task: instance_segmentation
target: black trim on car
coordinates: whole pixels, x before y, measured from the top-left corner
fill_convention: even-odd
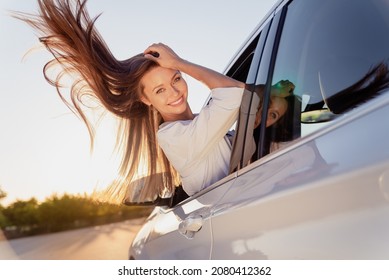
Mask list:
[[[279,15],[279,19],[277,28],[273,44],[272,43],[273,48],[272,48],[268,71],[266,72],[268,73],[266,82],[264,98],[263,103],[263,108],[266,108],[262,112],[260,131],[259,142],[257,143],[258,147],[256,158],[259,159],[265,155],[265,151],[263,143],[265,143],[265,135],[267,116],[267,111],[269,103],[270,98],[271,82],[273,77],[276,59],[278,49],[283,28],[286,16],[287,10],[287,6],[284,6],[281,11],[281,12],[277,14],[275,18]]]

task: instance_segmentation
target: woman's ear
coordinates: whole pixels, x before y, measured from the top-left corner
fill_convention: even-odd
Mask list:
[[[143,103],[148,106],[152,105],[151,104],[151,102],[147,99],[148,98],[142,95],[140,98],[142,103]]]

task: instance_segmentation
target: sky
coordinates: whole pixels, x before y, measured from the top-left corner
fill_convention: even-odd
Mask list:
[[[9,16],[9,11],[19,11],[36,14],[36,0],[17,1],[13,0],[0,0],[0,188],[7,193],[7,198],[0,203],[6,205],[18,199],[25,200],[34,197],[41,201],[54,194],[77,194],[90,193],[94,190],[103,188],[114,177],[117,167],[113,150],[115,138],[114,122],[109,116],[103,119],[97,131],[96,146],[92,155],[90,151],[90,139],[84,123],[73,114],[59,98],[54,87],[50,86],[43,77],[42,68],[51,58],[47,51],[40,49],[36,33],[26,24]],[[188,60],[215,70],[222,72],[248,36],[278,0],[164,0],[118,0],[112,1],[88,0],[87,8],[92,18],[101,14],[95,25],[117,59],[125,59],[142,52],[151,44],[161,42],[167,44],[179,55]],[[209,93],[208,89],[187,77],[189,88],[189,102],[194,112],[199,112]]]

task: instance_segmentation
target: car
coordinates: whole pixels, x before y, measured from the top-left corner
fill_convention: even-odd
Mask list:
[[[246,83],[247,87],[235,131],[231,161],[231,174],[189,198],[179,186],[174,193],[137,203],[129,192],[124,202],[128,205],[153,205],[154,209],[133,241],[129,251],[129,259],[321,259],[389,259],[389,67],[389,5],[387,0],[354,1],[350,0],[286,0],[278,2],[259,24],[226,67],[225,74]],[[278,82],[292,82],[295,88],[290,92],[287,110],[281,122],[267,127],[266,120],[271,117],[272,89]],[[253,124],[259,107],[262,121],[256,129]],[[252,150],[252,141],[257,145]]]

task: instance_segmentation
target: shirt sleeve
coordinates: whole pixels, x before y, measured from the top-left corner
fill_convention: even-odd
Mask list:
[[[216,88],[211,91],[211,99],[208,105],[203,108],[200,112],[193,120],[185,121],[179,121],[166,123],[161,126],[158,132],[158,138],[159,144],[170,161],[179,173],[190,167],[190,163],[200,160],[206,156],[224,137],[236,120],[238,115],[244,89],[242,88]]]

